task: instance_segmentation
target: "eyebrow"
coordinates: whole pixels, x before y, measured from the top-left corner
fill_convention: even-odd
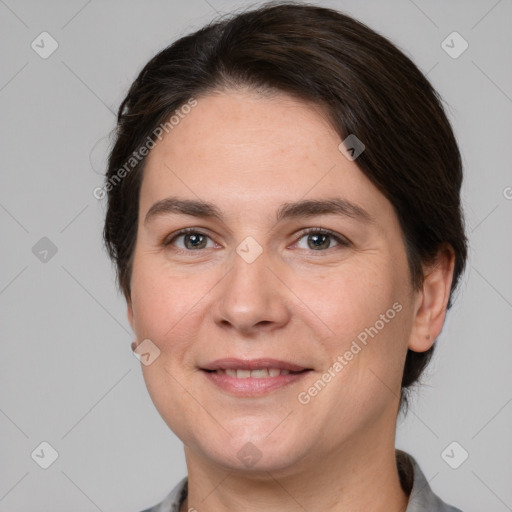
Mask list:
[[[276,223],[286,219],[317,216],[330,214],[349,217],[364,223],[375,223],[376,219],[361,207],[343,198],[328,198],[326,199],[311,199],[285,203],[280,206],[276,214]],[[223,215],[220,209],[211,203],[199,200],[180,199],[176,197],[168,197],[154,203],[147,212],[144,220],[144,224],[157,217],[165,215],[175,214],[188,215],[203,218],[210,218],[222,221]]]

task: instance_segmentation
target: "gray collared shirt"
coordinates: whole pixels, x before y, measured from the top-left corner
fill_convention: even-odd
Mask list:
[[[434,493],[415,459],[410,455],[400,450],[396,450],[397,463],[402,486],[409,495],[409,500],[406,512],[462,512],[460,509],[450,506],[443,501]],[[188,478],[184,477],[163,500],[163,501],[141,512],[178,512],[187,495],[188,489]]]

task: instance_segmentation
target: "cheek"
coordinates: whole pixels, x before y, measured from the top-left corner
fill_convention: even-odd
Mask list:
[[[364,266],[352,265],[335,269],[327,275],[302,277],[295,282],[293,288],[297,296],[301,299],[311,312],[317,315],[323,330],[329,338],[335,338],[339,340],[351,340],[366,328],[373,326],[381,314],[385,314],[400,297],[401,293],[400,289],[391,273],[384,270],[383,265],[376,263],[372,266],[367,264]]]
[[[142,367],[148,389],[155,402],[165,400],[166,404],[179,402],[184,379],[189,379],[196,370],[196,363],[193,350],[198,339],[198,327],[204,324],[209,308],[205,307],[205,298],[217,280],[209,279],[207,274],[195,276],[191,275],[181,276],[175,271],[170,270],[162,259],[149,257],[144,261],[140,260],[134,267],[132,282],[132,299],[137,339],[141,341],[148,338],[155,344],[159,351],[159,356],[151,365]],[[188,396],[184,395],[184,407],[190,401]]]
[[[141,341],[148,338],[158,347],[160,353],[151,365],[141,367],[148,392],[156,408],[171,430],[185,442],[192,441],[193,435],[187,418],[197,414],[196,405],[187,391],[190,387],[189,379],[193,371],[193,365],[190,359],[191,335],[194,324],[201,321],[197,316],[201,309],[194,306],[205,292],[200,289],[202,285],[198,282],[199,287],[194,287],[195,280],[181,278],[170,275],[168,271],[161,269],[157,261],[135,267],[132,279],[132,297],[137,339]]]
[[[375,265],[353,266],[348,269],[339,269],[321,282],[311,286],[312,280],[297,282],[294,290],[320,319],[321,333],[328,333],[322,340],[323,347],[328,355],[326,363],[330,364],[342,358],[343,368],[333,387],[340,390],[332,396],[345,396],[345,391],[350,390],[348,394],[361,400],[385,388],[378,378],[394,389],[400,385],[403,362],[406,353],[407,331],[409,327],[409,314],[406,306],[407,300],[407,274],[382,262],[375,261]]]
[[[347,432],[356,427],[358,422],[371,424],[399,395],[403,366],[407,344],[407,332],[410,322],[410,312],[407,306],[407,281],[398,273],[387,272],[377,265],[372,269],[367,265],[364,271],[336,272],[320,287],[300,288],[296,291],[329,328],[329,335],[321,341],[327,355],[322,375],[318,374],[303,387],[302,401],[312,400],[307,406],[312,418],[316,417],[320,426],[332,433],[341,429]],[[328,383],[325,387],[317,381],[325,377]]]
[[[141,257],[134,265],[131,285],[133,308],[137,335],[148,337],[158,345],[162,344],[163,340],[179,329],[181,321],[189,315],[194,314],[193,306],[201,296],[201,283],[195,283],[194,278],[181,278],[161,264],[161,258]]]

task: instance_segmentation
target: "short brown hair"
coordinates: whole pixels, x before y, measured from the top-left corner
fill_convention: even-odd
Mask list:
[[[452,304],[452,296],[466,263],[467,247],[460,197],[462,178],[462,162],[455,137],[442,105],[440,96],[413,62],[387,39],[357,20],[335,10],[295,2],[271,3],[213,22],[201,29],[178,40],[153,57],[142,69],[119,108],[115,143],[110,153],[106,178],[108,183],[145,141],[155,139],[154,131],[192,97],[196,98],[214,90],[244,88],[260,91],[279,91],[321,106],[342,140],[354,133],[367,147],[357,160],[358,167],[393,205],[402,229],[413,287],[418,290],[424,279],[422,264],[432,263],[440,247],[449,243],[455,254],[455,265],[448,309]],[[104,239],[110,256],[116,265],[118,283],[129,303],[132,263],[137,233],[139,197],[145,159],[143,157],[121,181],[108,188],[108,206],[104,230]],[[434,346],[422,354],[408,350],[403,374],[401,403],[407,405],[407,389],[417,380],[433,354]]]

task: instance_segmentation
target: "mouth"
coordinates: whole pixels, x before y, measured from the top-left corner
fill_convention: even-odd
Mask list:
[[[313,370],[294,363],[273,359],[264,359],[244,360],[233,358],[227,358],[210,363],[200,368],[210,382],[221,389],[237,396],[261,396],[293,383],[302,378]]]
[[[274,368],[263,368],[251,370],[238,368],[239,369],[227,368],[228,369],[207,370],[203,370],[212,373],[214,372],[218,375],[225,375],[236,378],[240,379],[251,378],[262,379],[260,378],[276,377],[280,375],[296,374],[301,373],[308,370],[295,371],[291,371],[286,369]]]

